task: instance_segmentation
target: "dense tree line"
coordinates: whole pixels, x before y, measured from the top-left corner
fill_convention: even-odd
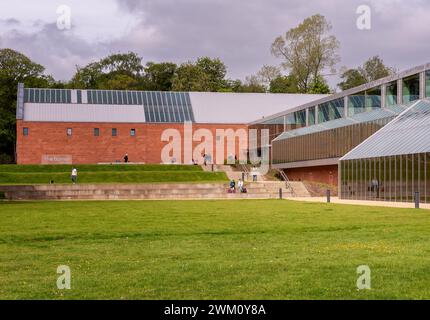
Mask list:
[[[325,94],[331,92],[323,73],[328,68],[333,74],[335,65],[340,61],[337,51],[340,46],[336,38],[330,34],[331,26],[322,15],[316,15],[304,20],[300,25],[275,39],[271,49],[273,55],[281,59],[280,66],[264,66],[256,74],[248,76],[244,81],[227,78],[227,66],[218,58],[203,57],[180,64],[169,62],[143,62],[143,58],[133,52],[113,54],[82,67],[78,65],[71,81],[60,82],[45,73],[45,67],[31,60],[23,54],[11,49],[0,49],[0,163],[10,163],[14,162],[16,134],[16,104],[18,83],[23,82],[26,87],[98,89],[172,91],[261,93],[302,93]],[[367,61],[363,66],[356,69],[345,69],[341,75],[342,82],[338,86],[343,90],[392,74],[393,69],[386,67],[381,59],[377,56]]]

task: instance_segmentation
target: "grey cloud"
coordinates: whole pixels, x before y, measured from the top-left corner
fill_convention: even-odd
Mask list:
[[[296,0],[214,0],[210,1],[196,0],[117,0],[119,9],[132,14],[140,19],[140,23],[127,34],[119,39],[93,41],[89,43],[70,32],[63,32],[56,29],[54,25],[44,25],[42,30],[32,33],[12,32],[0,39],[1,46],[8,46],[21,50],[35,60],[47,66],[48,71],[61,79],[68,79],[73,73],[76,64],[82,65],[113,52],[134,50],[143,56],[145,61],[167,61],[182,62],[206,55],[221,58],[229,66],[229,76],[233,78],[242,78],[257,71],[263,64],[277,64],[281,62],[270,55],[270,45],[275,38],[313,14],[320,13],[326,16],[333,26],[333,32],[341,43],[340,53],[342,60],[339,66],[353,67],[363,63],[368,57],[379,54],[389,65],[403,69],[429,61],[430,45],[427,18],[430,13],[430,2],[422,0],[312,0],[308,1]],[[356,8],[365,2],[372,7],[372,29],[368,31],[359,31],[356,26]],[[333,86],[338,79],[334,76],[330,82]],[[91,8],[95,12],[99,12],[98,8]],[[87,33],[97,33],[94,29]]]

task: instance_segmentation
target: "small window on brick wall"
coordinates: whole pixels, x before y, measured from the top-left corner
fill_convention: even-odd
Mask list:
[[[67,136],[72,136],[72,130],[73,132],[72,128],[67,128]]]
[[[112,128],[112,136],[115,137],[117,136],[117,128]]]
[[[25,127],[23,129],[23,134],[24,136],[28,136],[29,134],[29,128]]]
[[[131,129],[130,132],[130,136],[134,137],[135,135],[136,137],[136,129]]]
[[[94,128],[94,136],[98,137],[100,134],[100,129],[98,128]]]

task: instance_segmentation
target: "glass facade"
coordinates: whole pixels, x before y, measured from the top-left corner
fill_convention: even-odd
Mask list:
[[[340,161],[340,168],[341,197],[344,199],[401,202],[413,202],[415,198],[415,193],[419,192],[421,202],[430,204],[430,153],[422,153],[420,154],[412,154],[363,159]]]
[[[420,79],[419,74],[403,79],[403,103],[407,103],[418,100],[420,97]]]
[[[272,144],[273,164],[281,164],[305,161],[309,161],[336,158],[339,158],[343,156],[392,120],[396,116],[385,118],[374,121],[354,124],[326,130],[287,138],[273,141]]]
[[[335,100],[324,103],[318,106],[318,119],[319,123],[325,122],[338,119],[344,117],[344,98],[340,98]]]
[[[387,83],[386,90],[386,102],[385,102],[387,107],[389,106],[393,106],[397,104],[398,104],[398,85],[397,81],[395,81],[388,84]]]

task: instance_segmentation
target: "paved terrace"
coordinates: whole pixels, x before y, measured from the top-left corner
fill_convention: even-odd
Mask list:
[[[331,203],[351,205],[369,206],[380,207],[406,208],[415,208],[415,203],[395,202],[371,201],[357,200],[343,200],[336,197],[331,197]],[[327,197],[286,197],[287,200],[301,201],[308,202],[327,203]],[[421,203],[419,208],[430,210],[430,204],[425,204]]]

